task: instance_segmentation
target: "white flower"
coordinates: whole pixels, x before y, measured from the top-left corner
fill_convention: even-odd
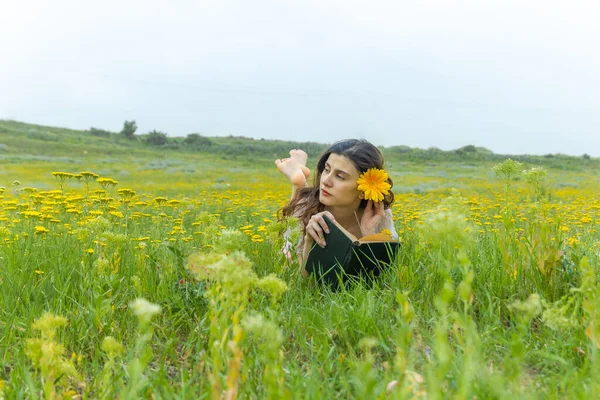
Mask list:
[[[153,316],[160,313],[161,309],[159,305],[151,303],[143,298],[138,298],[129,304],[129,307],[132,309],[133,313],[137,316],[141,323],[149,323]]]

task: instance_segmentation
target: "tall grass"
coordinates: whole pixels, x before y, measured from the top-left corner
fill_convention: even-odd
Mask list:
[[[516,164],[502,164],[496,170],[511,168],[509,176],[470,181],[467,190],[456,192],[399,193],[393,211],[403,244],[397,262],[371,287],[359,284],[332,292],[300,277],[297,264],[281,252],[281,234],[287,223],[277,221],[276,210],[287,200],[289,188],[269,172],[241,165],[233,175],[230,164],[214,167],[194,177],[184,170],[174,178],[156,169],[138,172],[139,163],[120,166],[129,173],[112,177],[114,184],[74,171],[62,175],[38,168],[39,189],[22,181],[14,184],[16,170],[4,170],[0,215],[0,398],[339,398],[597,398],[600,336],[600,295],[598,281],[600,199],[583,174],[581,187],[558,190],[552,188],[553,171],[533,179]],[[398,188],[411,179],[395,180]]]

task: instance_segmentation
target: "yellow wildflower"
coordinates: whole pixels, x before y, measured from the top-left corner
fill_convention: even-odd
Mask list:
[[[99,175],[95,173],[88,171],[82,171],[84,172],[80,172],[80,175],[87,178],[93,178],[95,179],[99,177]]]
[[[74,177],[74,174],[66,172],[52,172],[52,175],[56,177],[57,179],[62,180]]]
[[[97,174],[89,171],[83,171],[78,174],[86,178],[91,178],[95,179],[101,176]]]
[[[109,186],[113,187],[117,185],[118,183],[119,182],[111,178],[97,178],[96,181],[104,188],[106,188],[106,186]]]
[[[383,228],[380,232],[380,234],[386,235],[387,236],[392,237],[392,232],[390,230]]]
[[[136,192],[132,189],[126,188],[121,189],[117,190],[117,194],[123,197],[131,197],[135,196]]]
[[[50,231],[46,228],[42,226],[37,226],[33,229],[35,229],[35,234],[44,234],[49,232]]]
[[[111,211],[108,213],[118,218],[124,218],[124,214],[123,216],[122,212],[118,211]]]
[[[163,197],[157,197],[153,199],[155,200],[154,201],[160,205],[165,204],[163,203],[167,202],[167,198]]]
[[[29,210],[21,213],[22,216],[27,217],[41,217],[42,214],[40,212],[31,210]]]

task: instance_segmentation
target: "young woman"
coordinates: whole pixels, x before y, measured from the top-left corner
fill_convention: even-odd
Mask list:
[[[359,190],[358,178],[369,169],[384,170],[384,161],[382,153],[373,145],[365,140],[350,139],[335,143],[322,154],[318,162],[313,186],[308,186],[307,180],[310,172],[306,165],[307,155],[304,151],[295,149],[290,151],[290,157],[274,161],[279,169],[290,181],[293,187],[291,199],[282,211],[284,217],[291,216],[297,217],[302,225],[304,237],[296,248],[303,275],[307,275],[302,262],[315,242],[323,248],[327,245],[323,235],[329,231],[323,215],[336,221],[358,238],[379,232],[385,229],[391,232],[394,238],[398,237],[394,227],[390,207],[395,199],[391,190],[392,182],[388,177],[389,189],[381,201],[366,200],[365,192]],[[287,242],[288,250],[291,244]]]

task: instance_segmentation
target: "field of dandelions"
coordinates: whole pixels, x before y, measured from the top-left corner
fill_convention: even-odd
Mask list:
[[[297,262],[281,253],[282,232],[295,221],[278,221],[277,211],[289,197],[290,187],[269,161],[230,160],[207,155],[184,158],[168,157],[156,161],[128,158],[77,163],[33,157],[1,166],[0,180],[0,399],[26,398],[65,399],[212,398],[404,399],[421,398],[600,398],[600,287],[597,280],[600,251],[600,188],[598,175],[523,165],[511,160],[495,165],[419,164],[388,158],[388,168],[397,195],[392,214],[403,245],[396,263],[372,287],[356,284],[334,293],[300,277]]]

